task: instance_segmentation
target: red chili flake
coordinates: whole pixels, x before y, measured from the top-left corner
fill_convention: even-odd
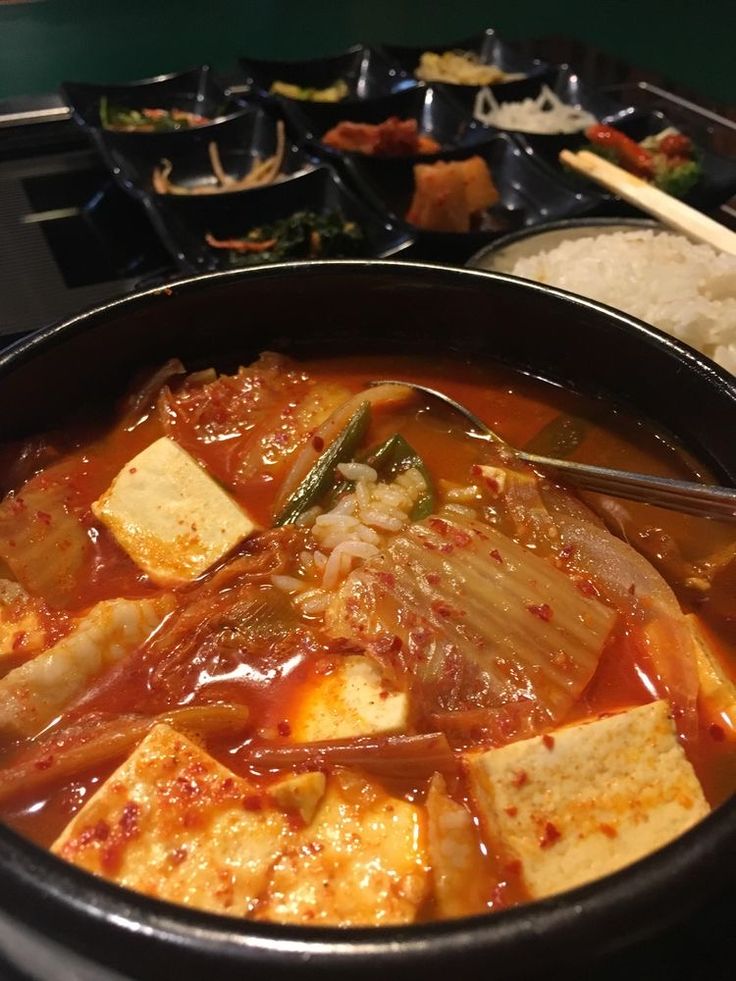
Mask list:
[[[129,838],[135,835],[138,830],[138,819],[140,812],[140,807],[135,801],[129,801],[124,807],[119,821],[119,825],[125,837]]]
[[[388,699],[390,692],[384,689],[379,694],[379,699],[384,700]]]
[[[426,582],[430,585],[437,585],[441,580],[440,575],[435,573],[431,573],[426,575]]]
[[[500,492],[500,482],[495,478],[488,475],[484,476],[484,481],[487,487],[494,495],[498,495]]]
[[[555,744],[555,741],[553,736],[549,734],[544,734],[542,737],[542,743],[548,750],[552,750]]]
[[[429,526],[439,534],[445,536],[449,533],[450,529],[449,523],[440,518],[434,517],[431,517],[428,522]]]
[[[566,561],[571,558],[576,550],[576,546],[572,544],[568,544],[560,549],[558,556],[562,561]]]
[[[291,728],[290,723],[286,720],[280,720],[277,725],[277,730],[280,736],[287,737],[291,735]]]
[[[18,651],[22,646],[25,639],[27,635],[26,631],[20,631],[15,634],[11,647],[13,651]]]
[[[259,811],[263,809],[263,796],[255,794],[256,795],[249,795],[243,798],[242,804],[244,809],[252,811]]]
[[[494,548],[494,549],[490,551],[489,556],[493,559],[500,564],[503,564],[503,559],[501,555],[498,550]]]
[[[36,512],[36,518],[43,523],[48,526],[51,522],[51,515],[46,512],[40,510]]]
[[[473,464],[470,469],[470,473],[474,476],[478,476],[482,474],[481,466],[477,464]]]
[[[527,606],[528,611],[543,621],[548,622],[552,619],[553,615],[552,609],[548,604],[545,603],[541,604],[532,604]]]
[[[505,807],[505,813],[510,817],[515,817],[518,813],[518,808],[515,806]]]
[[[521,860],[511,860],[504,865],[504,870],[506,877],[517,876],[521,874],[523,866]]]
[[[628,592],[631,596],[635,595],[636,590],[636,586],[633,582],[628,588]]]
[[[324,448],[324,439],[318,435],[315,435],[312,440],[312,445],[316,452],[321,452]]]
[[[41,770],[45,770],[49,768],[53,765],[54,759],[53,754],[49,754],[36,761],[35,765],[36,769]]]
[[[518,770],[514,775],[512,779],[512,783],[514,787],[520,788],[525,785],[528,781],[528,773],[524,770]]]
[[[172,864],[177,865],[181,864],[188,855],[188,849],[184,846],[180,846],[171,853],[169,857]]]
[[[600,831],[605,835],[610,838],[616,838],[618,835],[616,828],[611,825],[607,823],[600,823],[599,826]]]
[[[233,789],[234,785],[234,781],[232,777],[229,777],[224,780],[222,784],[222,788],[223,792],[228,793]]]
[[[377,578],[382,585],[389,589],[393,589],[396,583],[395,576],[392,574],[384,571],[380,571],[376,573]]]
[[[84,829],[78,837],[72,844],[78,847],[83,847],[93,841],[100,842],[104,842],[108,837],[110,833],[110,827],[105,821],[101,820],[94,825]]]
[[[445,619],[454,615],[457,611],[447,603],[441,600],[434,600],[431,604],[432,611],[438,616]]]
[[[540,838],[539,843],[540,848],[545,848],[550,847],[556,843],[561,837],[561,833],[552,822],[546,822],[543,836]]]
[[[719,724],[714,723],[709,726],[708,730],[709,734],[714,741],[721,742],[725,740],[725,734],[724,730]]]
[[[132,474],[138,473],[137,472],[137,468],[135,467],[130,467],[129,469],[129,473]]]
[[[600,596],[600,592],[596,586],[589,580],[582,580],[576,583],[577,589],[586,597],[596,598]]]

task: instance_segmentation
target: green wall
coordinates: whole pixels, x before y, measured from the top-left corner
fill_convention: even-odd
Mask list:
[[[231,68],[238,53],[290,57],[329,53],[357,40],[423,43],[460,37],[492,25],[509,38],[564,35],[587,41],[642,68],[658,72],[705,97],[726,104],[736,104],[736,75],[733,52],[736,45],[736,0],[506,0],[502,3],[474,0],[206,0],[43,0],[24,4],[0,4],[0,97],[53,90],[62,79],[112,81],[130,79],[186,67],[206,61],[221,69]]]

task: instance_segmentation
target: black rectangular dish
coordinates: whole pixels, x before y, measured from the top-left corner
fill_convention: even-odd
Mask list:
[[[406,226],[381,216],[350,190],[328,165],[322,165],[281,183],[236,194],[184,198],[174,197],[148,199],[148,205],[153,222],[181,271],[189,273],[231,268],[230,252],[210,247],[204,239],[208,233],[221,240],[243,237],[251,230],[287,218],[299,212],[307,211],[319,213],[336,212],[346,220],[358,224],[365,237],[363,256],[377,258],[393,255],[407,248],[412,242],[411,232]]]
[[[319,90],[328,88],[340,81],[345,82],[346,92],[342,102],[379,97],[417,83],[410,77],[386,55],[375,47],[361,44],[357,44],[336,55],[303,60],[280,60],[262,59],[246,56],[239,58],[239,64],[247,85],[254,91],[263,95],[270,95],[273,84],[279,81],[305,89]],[[314,103],[323,106],[330,103]]]
[[[528,153],[505,133],[489,134],[488,140],[480,145],[443,154],[442,160],[459,160],[478,155],[486,162],[499,195],[499,202],[490,209],[480,229],[465,233],[426,231],[408,226],[418,238],[411,255],[423,258],[441,254],[449,262],[465,261],[473,252],[496,237],[516,229],[585,213],[595,206],[596,196],[585,189],[573,189],[557,178],[553,170],[542,161]],[[342,162],[347,178],[378,208],[388,211],[392,220],[405,223],[414,188],[413,162],[409,160],[384,161],[353,154]]]
[[[310,157],[292,141],[288,127],[273,104],[254,102],[245,106],[237,115],[225,118],[213,125],[175,134],[157,134],[153,139],[128,141],[124,144],[111,145],[106,133],[103,138],[117,177],[124,187],[137,195],[156,194],[154,183],[154,169],[160,172],[172,168],[167,179],[181,189],[177,194],[200,194],[205,186],[219,186],[211,154],[217,153],[225,175],[237,180],[249,174],[258,166],[274,156],[282,157],[275,180],[284,179],[310,166]]]
[[[419,132],[433,139],[440,144],[443,151],[476,144],[487,137],[487,132],[460,103],[447,94],[444,87],[420,84],[380,97],[347,104],[341,103],[319,105],[307,102],[290,105],[287,110],[294,126],[304,138],[310,141],[318,152],[334,157],[342,155],[343,151],[335,150],[322,142],[322,137],[332,128],[344,121],[373,124],[379,124],[391,117],[417,122]]]
[[[526,77],[495,83],[492,88],[506,92],[513,98],[524,98],[538,87],[539,80],[548,77],[552,71],[551,66],[538,59],[525,57],[511,45],[500,38],[494,29],[488,28],[475,35],[455,42],[417,46],[383,44],[382,49],[410,78],[414,78],[423,52],[433,52],[439,54],[456,51],[471,53],[480,64],[496,66],[506,73],[521,74]],[[479,86],[447,83],[437,83],[442,85],[467,108],[472,108]]]

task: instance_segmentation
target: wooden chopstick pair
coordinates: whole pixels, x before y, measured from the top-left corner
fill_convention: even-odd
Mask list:
[[[584,150],[577,152],[562,150],[558,156],[561,162],[606,188],[625,200],[656,218],[664,224],[691,237],[730,254],[736,255],[736,233],[644,180],[613,164],[594,153]]]

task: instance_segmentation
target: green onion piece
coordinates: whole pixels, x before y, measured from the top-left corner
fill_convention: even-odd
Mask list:
[[[403,436],[396,433],[381,444],[358,457],[359,462],[363,462],[375,469],[380,477],[393,478],[406,471],[413,468],[418,470],[424,481],[425,489],[415,503],[410,514],[410,519],[415,522],[426,518],[435,510],[436,498],[433,481],[425,463]],[[334,488],[329,500],[330,507],[345,493],[349,492],[354,482],[343,481]]]
[[[538,455],[564,459],[574,452],[586,436],[587,430],[585,422],[578,417],[569,415],[563,413],[557,416],[539,431],[523,448],[527,452]]]
[[[317,460],[315,464],[285,503],[275,522],[276,527],[294,523],[302,514],[321,500],[334,481],[334,471],[337,464],[350,460],[357,446],[365,434],[371,417],[370,402],[362,402],[342,431]]]

